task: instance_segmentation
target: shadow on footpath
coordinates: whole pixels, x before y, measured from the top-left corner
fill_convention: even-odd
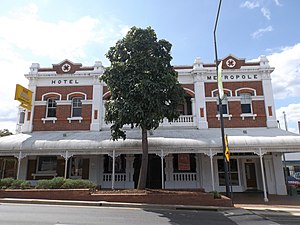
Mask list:
[[[222,213],[217,211],[207,210],[184,209],[172,209],[174,210],[166,209],[152,209],[146,208],[142,210],[149,212],[157,214],[160,217],[168,219],[169,223],[169,224],[176,225],[237,225],[233,221],[228,218]]]

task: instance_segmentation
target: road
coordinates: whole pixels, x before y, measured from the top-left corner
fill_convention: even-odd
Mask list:
[[[19,204],[13,203],[0,203],[0,225],[99,225],[97,224],[109,225],[179,225],[232,225],[236,224],[229,219],[220,212],[214,211],[184,210],[160,209],[144,208],[146,209],[118,207],[107,207],[75,206],[49,205]]]
[[[277,223],[283,225],[300,225],[300,209],[286,208],[282,209],[278,208],[272,208],[270,209],[265,210],[261,210],[255,209],[257,210],[251,209],[251,210],[254,214],[258,215],[266,219]]]

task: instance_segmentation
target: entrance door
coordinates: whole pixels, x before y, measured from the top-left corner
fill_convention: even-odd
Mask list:
[[[256,172],[255,167],[255,163],[245,163],[245,167],[246,181],[247,189],[257,189]]]
[[[152,155],[149,155],[148,169],[147,180],[147,185],[146,183],[147,188],[156,189],[160,189],[162,188],[162,184],[161,167],[161,159],[159,156],[150,154]]]
[[[162,184],[161,167],[161,158],[158,156],[153,154],[149,154],[148,157],[148,163],[147,180],[146,187],[149,188],[154,189],[158,189],[162,188],[161,182]],[[135,189],[137,187],[139,176],[140,169],[141,163],[141,155],[137,155],[135,156],[134,165],[134,173],[133,177],[135,185]]]

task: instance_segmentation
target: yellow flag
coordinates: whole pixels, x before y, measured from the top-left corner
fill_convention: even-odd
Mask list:
[[[217,78],[218,84],[218,90],[221,101],[224,97],[224,93],[222,81],[222,61],[221,61],[218,66],[218,80]]]
[[[228,137],[229,136],[225,135],[225,153],[226,161],[229,162],[230,158],[230,154],[228,144]]]

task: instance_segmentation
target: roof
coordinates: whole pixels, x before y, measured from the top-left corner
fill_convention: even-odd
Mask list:
[[[51,132],[37,132],[16,134],[0,138],[0,155],[18,154],[20,152],[27,154],[58,154],[68,151],[79,154],[109,154],[114,149],[120,152],[136,154],[141,152],[141,131],[137,128],[126,131],[127,139],[125,140],[112,141],[110,138],[110,130],[103,131]],[[159,128],[148,134],[149,152],[158,153],[162,150],[169,153],[190,152],[202,152],[207,153],[210,149],[216,152],[222,152],[221,130],[217,128],[203,129],[167,129]],[[300,135],[285,131],[278,128],[232,128],[224,130],[228,136],[230,152],[258,152],[259,148],[267,152],[300,152]]]

